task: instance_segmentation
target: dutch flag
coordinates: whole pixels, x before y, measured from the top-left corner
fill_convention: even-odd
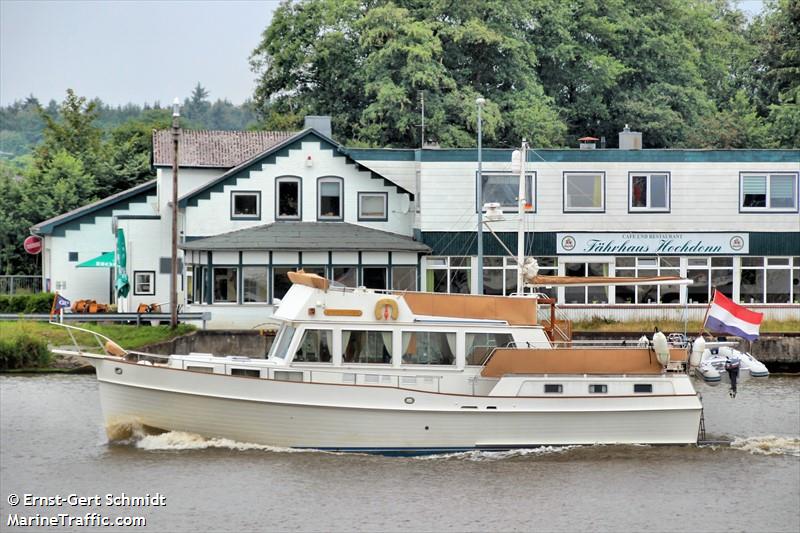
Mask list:
[[[732,334],[751,341],[757,340],[759,334],[759,329],[764,314],[755,312],[737,304],[715,289],[713,299],[709,308],[704,326],[711,332]]]

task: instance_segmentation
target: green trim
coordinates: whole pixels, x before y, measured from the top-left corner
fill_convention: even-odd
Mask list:
[[[417,240],[431,247],[433,256],[477,256],[477,237],[475,232],[423,232],[418,233]],[[800,256],[800,232],[749,232],[749,256]],[[526,250],[530,250],[531,244],[530,240],[533,236],[533,248],[530,255],[536,256],[557,256],[556,238],[557,232],[536,232],[535,234],[527,233],[525,240]],[[509,255],[490,234],[484,234],[484,255]],[[516,232],[498,232],[498,236],[510,250],[516,250]],[[620,255],[618,254],[598,254],[598,256],[605,255]]]
[[[157,188],[156,179],[108,197],[92,204],[87,205],[68,213],[40,223],[35,225],[31,228],[35,233],[45,235],[64,236],[66,229],[79,229],[82,223],[93,223],[96,217],[103,216],[113,216],[113,211],[126,209],[133,203],[147,203],[148,192]],[[68,223],[68,227],[62,228]]]
[[[577,162],[707,162],[711,163],[736,162],[795,163],[800,162],[800,150],[708,150],[662,149],[629,150],[607,149],[583,150],[575,149],[536,149],[528,151],[528,162]],[[384,149],[355,149],[344,149],[351,157],[363,161],[410,161],[433,162],[477,162],[477,149],[444,149],[406,150]],[[482,162],[510,162],[513,149],[482,149]]]
[[[209,199],[212,193],[221,193],[226,185],[235,186],[240,179],[250,179],[252,171],[261,170],[264,165],[274,164],[278,157],[288,157],[290,150],[302,150],[302,142],[307,140],[309,136],[315,138],[320,144],[322,150],[329,149],[334,157],[344,157],[348,164],[352,164],[360,171],[369,172],[371,178],[380,180],[387,186],[394,186],[400,194],[409,194],[411,201],[415,196],[409,191],[385,177],[364,166],[353,158],[338,144],[313,129],[307,129],[234,168],[224,174],[218,178],[198,188],[179,199],[179,207],[184,208],[188,206],[194,207],[198,205],[199,200]]]

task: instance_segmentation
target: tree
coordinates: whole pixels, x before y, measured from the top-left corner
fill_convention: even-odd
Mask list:
[[[211,105],[208,99],[209,93],[198,81],[190,97],[184,100],[182,113],[187,120],[199,124],[203,124],[207,123],[208,115]]]

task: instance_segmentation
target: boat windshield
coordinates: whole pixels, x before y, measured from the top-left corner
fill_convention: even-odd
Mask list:
[[[284,324],[280,329],[277,334],[268,355],[268,358],[276,357],[274,358],[284,359],[288,353],[288,349],[295,332],[295,328],[288,324]]]

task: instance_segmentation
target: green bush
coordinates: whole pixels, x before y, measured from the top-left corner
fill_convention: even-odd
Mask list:
[[[19,294],[10,296],[6,295],[0,296],[0,313],[48,313],[50,312],[54,297],[54,293],[37,293],[33,294]]]
[[[13,334],[0,338],[0,370],[5,371],[7,370],[29,368],[43,368],[49,366],[51,359],[51,354],[44,339],[35,336],[30,333],[21,331]]]

